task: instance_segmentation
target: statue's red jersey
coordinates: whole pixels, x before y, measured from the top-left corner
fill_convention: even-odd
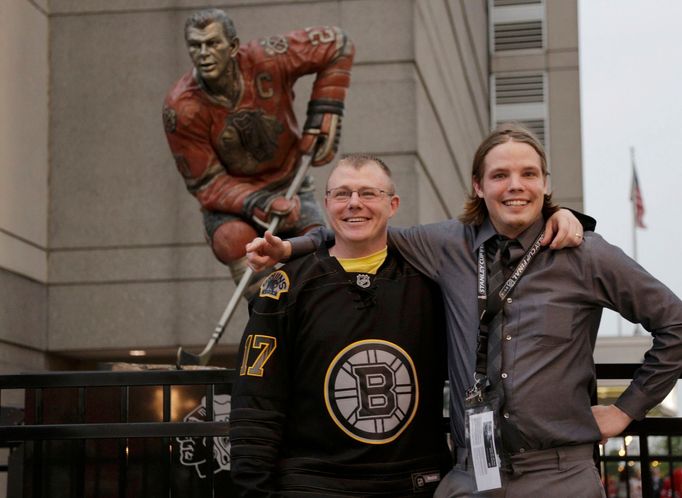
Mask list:
[[[285,183],[291,178],[300,154],[298,147],[300,133],[293,107],[295,80],[306,74],[317,73],[310,100],[335,101],[343,104],[350,81],[350,69],[354,53],[352,44],[340,29],[332,27],[316,27],[252,41],[241,47],[236,57],[240,75],[240,95],[235,104],[208,94],[193,71],[188,72],[171,88],[165,100],[163,114],[166,135],[178,169],[184,178],[188,189],[199,201],[204,210],[243,215],[242,209],[245,198],[255,191]]]

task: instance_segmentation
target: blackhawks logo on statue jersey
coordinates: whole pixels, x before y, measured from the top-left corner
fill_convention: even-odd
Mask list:
[[[351,344],[338,353],[330,365],[325,376],[324,393],[326,406],[329,414],[337,426],[353,439],[370,444],[384,444],[395,440],[410,424],[417,410],[419,397],[417,376],[412,360],[402,348],[390,342],[382,340],[363,340]]]

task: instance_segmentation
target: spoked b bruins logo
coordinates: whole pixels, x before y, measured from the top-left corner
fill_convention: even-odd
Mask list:
[[[325,378],[324,389],[325,401],[328,412],[337,426],[353,439],[370,444],[384,444],[393,441],[408,427],[417,410],[419,398],[417,375],[412,360],[402,348],[390,342],[381,340],[363,340],[351,344],[338,353],[328,368]]]

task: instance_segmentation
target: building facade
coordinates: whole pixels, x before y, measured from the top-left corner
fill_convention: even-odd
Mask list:
[[[204,346],[234,289],[228,270],[217,262],[204,241],[198,204],[186,191],[166,144],[161,121],[161,106],[166,90],[190,65],[182,34],[185,17],[207,4],[198,0],[146,0],[132,3],[125,0],[8,0],[0,5],[0,69],[6,76],[0,86],[0,371],[12,372],[36,369],[91,368],[98,362],[130,360],[130,351],[146,351],[148,363],[173,363],[178,345],[197,351]],[[341,152],[370,152],[384,157],[393,168],[403,205],[395,225],[408,225],[456,217],[467,192],[470,161],[478,143],[496,122],[513,118],[526,122],[542,135],[550,151],[554,197],[563,205],[582,208],[578,66],[577,7],[575,0],[333,0],[312,2],[297,0],[225,0],[213,3],[233,17],[242,41],[321,23],[342,26],[354,40],[357,52],[343,127]],[[216,358],[219,364],[230,364],[246,318],[244,305],[230,324]],[[303,117],[311,80],[304,78],[297,86],[297,112]],[[314,172],[319,186],[328,172],[323,167]]]

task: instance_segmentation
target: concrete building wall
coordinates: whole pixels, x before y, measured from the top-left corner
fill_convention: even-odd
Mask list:
[[[157,358],[168,362],[177,346],[203,347],[234,288],[226,268],[217,263],[203,239],[198,203],[186,192],[166,144],[160,119],[161,103],[168,88],[190,65],[181,34],[185,18],[204,3],[189,1],[90,1],[54,0],[49,4],[50,99],[49,292],[47,350],[63,356],[102,359],[122,358],[129,349],[147,349],[163,355]],[[341,152],[370,152],[384,156],[393,168],[403,204],[394,225],[433,221],[458,214],[463,201],[471,155],[488,128],[486,9],[485,0],[343,0],[313,2],[231,1],[214,3],[232,15],[242,40],[317,24],[332,24],[344,27],[355,42],[357,53],[343,127]],[[246,320],[246,306],[241,307],[221,343],[224,350],[233,351]],[[302,121],[312,78],[304,78],[297,86],[296,109]],[[318,185],[323,185],[329,169],[321,168],[314,171]]]
[[[171,81],[186,68],[181,50],[182,16],[171,10],[139,9],[130,10],[125,2],[111,2],[98,7],[92,3],[52,2],[50,15],[51,87],[50,129],[52,146],[49,221],[50,261],[49,351],[75,356],[87,356],[86,352],[97,349],[123,351],[201,342],[209,335],[227,291],[224,272],[205,248],[197,206],[186,193],[166,146],[160,115],[163,96]]]
[[[433,188],[434,199],[427,195],[422,196],[436,205],[424,206],[433,218],[456,217],[461,210],[469,184],[470,162],[478,144],[488,131],[487,62],[487,41],[485,37],[486,17],[480,14],[485,8],[485,3],[456,1],[444,2],[417,1],[415,15],[415,59],[418,82],[416,112],[419,170]],[[434,212],[436,206],[440,209]]]
[[[549,104],[552,171],[552,185],[556,201],[562,205],[582,210],[583,206],[582,179],[582,159],[580,103],[577,1],[547,0],[547,25],[548,43],[547,58],[549,85]]]
[[[45,368],[42,351],[46,348],[47,281],[48,165],[48,19],[45,1],[7,0],[0,3],[0,72],[3,76],[0,86],[0,372]],[[11,403],[4,395],[3,404]]]
[[[234,288],[226,268],[216,262],[203,237],[198,203],[187,193],[166,145],[160,118],[161,103],[168,88],[190,65],[181,32],[185,17],[206,4],[197,0],[90,0],[10,0],[1,4],[0,67],[4,74],[19,74],[0,83],[3,117],[0,128],[0,288],[0,321],[8,351],[18,346],[38,358],[41,366],[63,359],[117,360],[125,358],[129,349],[146,349],[159,354],[152,361],[170,361],[177,346],[203,347]],[[488,55],[488,3],[484,0],[353,0],[303,1],[228,0],[213,4],[229,11],[243,40],[316,24],[337,24],[347,29],[357,47],[340,152],[369,152],[384,156],[393,167],[403,203],[395,226],[434,221],[458,215],[467,192],[470,158],[489,126],[489,72],[546,68],[549,82],[549,127],[555,196],[562,204],[581,207],[576,2],[546,1],[547,47],[542,53]],[[244,305],[238,312],[221,343],[223,351],[233,351],[247,317]],[[303,117],[312,77],[306,77],[297,84],[296,112]],[[323,185],[329,168],[314,170],[317,185]],[[44,363],[42,352],[47,352],[50,363]]]
[[[580,103],[578,41],[577,0],[544,0],[545,26],[544,48],[504,52],[497,52],[491,56],[491,73],[509,73],[531,71],[545,71],[547,79],[547,137],[551,174],[551,185],[554,200],[560,205],[581,210],[583,205],[582,182],[582,155],[580,131]]]

